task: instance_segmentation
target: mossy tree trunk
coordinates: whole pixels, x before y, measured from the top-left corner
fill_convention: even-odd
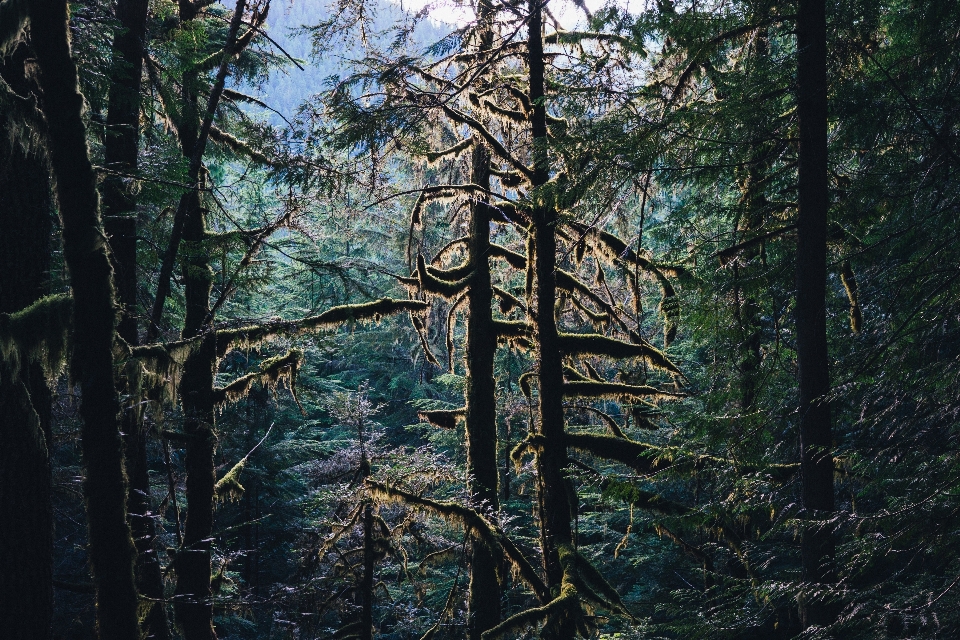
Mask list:
[[[122,27],[115,33],[104,150],[106,168],[117,173],[107,175],[101,186],[103,201],[105,230],[109,239],[118,300],[122,310],[117,330],[120,337],[133,347],[139,343],[136,301],[138,287],[136,193],[129,175],[136,175],[138,164],[140,102],[144,44],[146,36],[147,0],[119,0],[116,5],[116,16]],[[170,636],[166,612],[162,571],[155,547],[156,525],[152,516],[150,483],[147,465],[146,438],[143,429],[143,416],[138,397],[132,397],[123,407],[122,422],[126,467],[130,483],[127,506],[137,551],[136,577],[139,593],[155,602],[144,620],[144,631],[148,637],[164,640]]]
[[[493,297],[489,259],[490,247],[490,225],[488,208],[474,204],[471,208],[468,241],[468,260],[473,270],[468,297],[466,360],[466,402],[467,468],[471,506],[479,511],[490,513],[495,520],[499,508],[497,449],[497,425],[494,366],[497,343],[492,314]],[[472,538],[469,542],[469,582],[467,635],[470,640],[479,640],[483,632],[497,625],[500,619],[500,586],[498,578],[498,560],[483,543]],[[484,144],[477,142],[472,152],[471,182],[487,189],[490,185],[490,153]],[[494,33],[490,26],[492,10],[489,2],[480,2],[479,51],[489,51]]]
[[[111,267],[101,222],[95,175],[89,157],[82,114],[83,100],[78,89],[76,67],[70,55],[66,2],[62,0],[33,0],[30,5],[31,33],[35,43],[44,100],[50,154],[63,228],[64,258],[69,271],[74,302],[74,374],[81,389],[82,447],[85,472],[84,489],[88,521],[89,553],[96,594],[99,635],[102,640],[128,640],[139,637],[138,598],[134,579],[135,549],[126,515],[126,486],[120,432],[120,405],[115,383],[113,349],[115,333],[115,301]]]
[[[16,377],[4,362],[0,365],[0,534],[0,626],[10,638],[50,638],[53,607],[52,571],[53,559],[53,531],[49,450],[51,439],[51,395],[39,363],[23,362]],[[3,129],[0,134],[4,141],[0,146],[0,262],[0,314],[20,311],[48,293],[52,204],[49,170],[44,149],[7,141],[16,138]],[[0,77],[20,96],[38,95],[35,84],[29,79],[24,66],[33,55],[26,42],[21,42],[10,56],[0,62]]]
[[[826,4],[824,0],[800,0],[797,35],[798,61],[799,172],[798,199],[797,292],[796,308],[802,490],[802,503],[808,517],[825,516],[834,510],[834,499],[831,415],[828,400],[829,387],[825,308],[826,284],[826,237],[829,202],[828,183],[826,38]],[[803,529],[801,544],[802,573],[805,582],[826,585],[834,582],[834,543],[831,530],[811,524]],[[828,624],[833,621],[832,607],[820,602],[803,602],[800,607],[804,627]]]
[[[536,349],[536,371],[539,383],[538,412],[543,444],[537,455],[538,494],[543,560],[548,586],[555,595],[559,594],[563,573],[559,552],[560,547],[572,545],[570,497],[564,472],[568,459],[564,442],[563,380],[561,348],[555,312],[556,302],[557,211],[535,191],[549,181],[549,167],[545,96],[545,70],[542,31],[542,1],[530,0],[528,28],[529,99],[532,106],[533,206],[532,215],[534,240],[534,264],[527,267],[534,270],[534,299],[529,305]],[[561,624],[554,637],[561,640],[574,637],[576,631],[571,621]]]

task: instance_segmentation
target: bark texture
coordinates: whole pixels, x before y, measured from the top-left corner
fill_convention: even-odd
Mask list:
[[[64,256],[70,275],[74,304],[74,346],[73,373],[81,389],[82,448],[85,471],[84,490],[88,520],[89,555],[96,595],[99,636],[103,640],[126,640],[139,637],[138,598],[134,578],[135,549],[126,517],[126,479],[123,466],[119,399],[115,385],[113,347],[115,332],[115,301],[111,267],[101,221],[95,175],[89,157],[82,114],[83,100],[78,89],[76,68],[70,53],[65,0],[33,0],[30,6],[30,19],[44,99],[49,148],[63,228]]]
[[[834,501],[831,416],[827,397],[829,386],[825,307],[826,285],[826,239],[829,202],[828,183],[826,42],[826,16],[824,0],[800,0],[797,35],[798,65],[799,168],[796,319],[799,380],[801,469],[803,506],[809,517],[823,516],[834,510]],[[834,582],[834,541],[830,531],[811,524],[803,530],[801,545],[803,581],[822,584]],[[804,627],[827,624],[833,621],[832,608],[819,602],[803,602],[800,607]]]
[[[136,299],[138,287],[137,268],[137,198],[131,177],[137,173],[140,136],[139,124],[141,97],[141,83],[148,3],[144,0],[120,0],[115,4],[116,16],[121,25],[114,38],[111,80],[109,91],[106,135],[104,141],[105,167],[111,171],[101,185],[105,230],[109,239],[118,300],[122,311],[117,329],[120,337],[133,347],[139,344]],[[153,602],[143,621],[143,631],[148,637],[164,640],[170,637],[166,612],[162,571],[155,547],[156,527],[152,514],[151,493],[147,463],[146,440],[139,398],[132,396],[122,408],[125,462],[129,480],[127,507],[137,551],[136,579],[139,592]],[[121,393],[129,395],[125,380],[121,380]]]
[[[15,377],[5,362],[0,364],[0,471],[0,579],[0,627],[9,638],[41,639],[50,637],[53,608],[52,572],[53,556],[53,531],[49,453],[51,406],[51,397],[41,366],[36,363],[24,363]],[[21,145],[0,129],[0,243],[0,313],[14,313],[26,307],[48,293],[52,199],[45,152],[39,146]],[[0,76],[17,94],[25,97],[38,94],[34,83],[28,80],[25,66],[32,55],[26,42],[21,42],[9,57],[0,62]]]

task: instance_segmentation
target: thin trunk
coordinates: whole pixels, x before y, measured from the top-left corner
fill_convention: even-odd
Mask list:
[[[797,35],[798,67],[799,164],[796,322],[799,380],[801,469],[803,506],[809,517],[823,516],[834,510],[832,442],[830,408],[827,399],[829,388],[825,309],[826,281],[826,236],[829,201],[828,186],[826,42],[825,0],[800,0]],[[827,584],[834,582],[834,542],[830,530],[810,525],[803,530],[801,548],[803,578],[805,582]],[[801,612],[804,627],[832,623],[834,616],[831,607],[820,602],[803,602]]]
[[[0,575],[0,627],[12,638],[49,639],[53,609],[52,569],[53,561],[53,530],[49,449],[51,441],[51,396],[40,364],[23,362],[18,376],[12,376],[5,363],[0,362],[0,470]],[[25,150],[18,142],[0,144],[0,273],[0,313],[13,313],[21,310],[48,293],[52,201],[48,166],[42,149]],[[35,84],[28,79],[24,64],[32,55],[26,43],[20,43],[11,55],[0,63],[0,77],[21,96],[37,95]]]
[[[96,594],[99,635],[102,640],[128,640],[139,636],[138,599],[134,577],[136,553],[126,515],[126,479],[123,466],[119,398],[115,386],[113,348],[115,333],[115,300],[110,261],[103,237],[95,175],[89,158],[82,115],[83,101],[78,89],[76,68],[70,53],[65,0],[35,0],[30,4],[31,34],[37,44],[36,53],[45,105],[56,106],[45,110],[49,148],[63,228],[64,258],[70,273],[74,305],[74,373],[81,389],[82,447],[85,471],[84,490],[88,519],[89,553]]]
[[[361,610],[359,636],[360,640],[372,640],[373,634],[373,602],[374,572],[376,559],[375,554],[373,532],[374,525],[372,504],[368,502],[364,505],[363,522],[363,570],[360,588]]]
[[[468,301],[466,360],[466,431],[468,484],[472,506],[495,517],[499,509],[497,451],[497,435],[494,363],[497,345],[492,313],[493,296],[489,261],[490,243],[490,222],[485,208],[475,204],[471,208],[468,248],[468,258],[473,270]],[[468,547],[469,569],[467,635],[470,640],[480,640],[481,634],[500,622],[500,586],[498,578],[498,561],[487,546],[472,538]],[[487,189],[490,183],[490,152],[483,144],[477,143],[473,148],[471,182]],[[480,52],[489,51],[494,33],[490,27],[492,9],[487,1],[480,4]]]
[[[536,347],[536,367],[539,383],[538,411],[544,443],[536,459],[538,479],[541,547],[548,588],[554,591],[560,588],[563,576],[559,553],[560,546],[572,544],[570,496],[564,472],[567,461],[566,449],[563,442],[564,426],[562,359],[555,313],[556,297],[557,212],[534,192],[533,220],[534,250],[535,301],[529,305]],[[542,0],[529,0],[530,17],[528,24],[529,97],[532,105],[533,173],[532,186],[535,190],[547,183],[549,178],[544,74],[545,70],[542,35]],[[573,622],[565,621],[552,637],[564,640],[575,636]]]
[[[122,27],[115,35],[113,46],[113,66],[108,101],[107,127],[104,143],[105,166],[118,174],[108,174],[102,185],[105,230],[109,239],[118,298],[122,311],[117,329],[120,337],[133,347],[139,343],[136,313],[137,280],[136,213],[137,198],[128,176],[137,174],[138,159],[141,82],[148,3],[144,0],[120,0],[116,5],[116,15]],[[151,638],[166,640],[170,635],[166,612],[162,571],[155,547],[156,524],[153,518],[143,416],[138,397],[133,397],[123,406],[122,426],[126,467],[130,483],[127,504],[131,527],[137,549],[136,581],[139,592],[154,602],[144,620],[143,631]]]

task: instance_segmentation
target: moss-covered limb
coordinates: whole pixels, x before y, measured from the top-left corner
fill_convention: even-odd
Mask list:
[[[518,379],[518,385],[528,401],[532,399],[532,393],[531,380],[539,375],[534,371],[529,371],[522,374]]]
[[[596,331],[608,325],[612,319],[611,314],[605,311],[601,312],[597,312],[592,310],[588,307],[576,296],[570,296],[569,299],[575,308],[594,326]]]
[[[712,558],[701,549],[691,544],[662,524],[655,524],[655,531],[662,537],[666,538],[678,546],[683,552],[701,563],[706,571],[713,572],[713,563]]]
[[[417,261],[417,275],[421,288],[425,291],[442,297],[447,299],[451,299],[461,294],[470,285],[471,277],[469,273],[465,276],[457,280],[448,280],[442,279],[435,274],[443,273],[442,271],[427,267],[422,254],[418,254]]]
[[[218,355],[221,357],[235,347],[253,345],[282,336],[293,336],[328,329],[351,322],[380,321],[383,317],[404,312],[421,312],[428,308],[428,303],[416,300],[383,298],[375,301],[333,307],[316,316],[287,321],[280,321],[231,329],[217,329]]]
[[[35,154],[42,146],[42,138],[46,128],[43,116],[37,106],[36,96],[24,97],[17,93],[1,76],[0,79],[0,119],[10,141],[19,147],[24,154]]]
[[[469,238],[465,236],[450,241],[439,250],[435,254],[431,262],[431,266],[439,267],[442,265],[448,254],[456,248],[460,247],[468,242]]]
[[[212,141],[228,148],[238,155],[246,157],[262,165],[269,167],[281,167],[282,165],[275,160],[250,146],[246,141],[239,139],[211,124],[209,136]]]
[[[533,171],[512,155],[500,141],[497,137],[492,134],[481,122],[463,112],[445,104],[441,107],[447,117],[460,124],[466,125],[482,138],[496,155],[525,176],[529,177],[533,176]]]
[[[444,269],[438,268],[430,264],[426,265],[426,270],[428,274],[434,278],[446,281],[457,281],[470,276],[473,269],[473,265],[469,261],[465,261],[457,265]]]
[[[642,474],[651,474],[673,466],[678,452],[671,448],[663,448],[617,436],[582,433],[574,433],[567,431],[564,435],[564,443],[568,447],[603,459],[622,463]]]
[[[258,371],[244,375],[224,387],[214,389],[214,405],[221,406],[227,403],[235,403],[247,396],[254,383],[258,383],[275,392],[280,383],[284,382],[290,391],[293,398],[303,414],[304,410],[297,397],[295,388],[297,374],[302,363],[304,355],[300,349],[290,349],[286,354],[263,360]]]
[[[477,184],[468,183],[464,184],[448,184],[423,187],[411,211],[411,223],[418,226],[421,222],[423,210],[426,204],[430,202],[451,200],[465,195],[482,194],[488,194],[489,190]]]
[[[491,222],[498,224],[508,223],[522,229],[526,229],[530,223],[529,213],[516,205],[515,203],[503,200],[493,203],[477,203],[481,208],[486,209],[486,214]]]
[[[504,320],[494,319],[493,324],[493,329],[499,339],[509,339],[529,336],[531,329],[528,322],[517,320]]]
[[[573,296],[578,294],[589,300],[599,309],[601,314],[606,314],[607,317],[614,320],[625,330],[627,329],[626,325],[621,320],[617,310],[595,292],[594,289],[583,282],[573,274],[561,269],[556,269],[556,285],[558,289],[561,289],[569,293]],[[578,301],[577,306],[583,308],[583,303]]]
[[[9,314],[0,312],[0,354],[6,364],[6,374],[16,378],[21,366],[31,362],[40,362],[47,378],[53,378],[61,372],[69,354],[70,348],[70,334],[72,326],[73,300],[68,293],[44,297],[18,312]]]
[[[860,334],[862,323],[862,313],[859,301],[858,286],[856,277],[849,260],[843,260],[841,268],[841,280],[847,295],[850,307],[849,312],[851,330],[855,334]]]
[[[563,383],[563,397],[598,398],[617,400],[641,401],[645,399],[652,399],[659,400],[685,398],[687,394],[663,391],[654,387],[646,385],[635,385],[612,382],[584,381],[572,381]]]
[[[644,359],[650,366],[669,372],[675,375],[682,375],[680,369],[662,352],[646,342],[636,343],[630,343],[598,334],[583,334],[561,333],[560,340],[564,354],[581,356],[586,355],[606,356],[617,359],[623,359],[633,357]]]
[[[28,0],[6,0],[0,3],[0,57],[4,56],[17,45],[20,39],[21,33],[28,21]]]
[[[627,437],[615,419],[608,414],[594,407],[586,405],[575,405],[570,407],[577,410],[586,411],[598,416],[608,428],[614,437],[626,439]]]
[[[598,42],[615,43],[630,51],[643,52],[642,43],[617,34],[596,32],[559,30],[544,36],[543,42],[547,44],[580,44],[588,40]]]
[[[544,605],[530,608],[514,614],[496,626],[486,631],[482,635],[483,640],[499,640],[503,638],[515,637],[520,632],[536,625],[547,624],[556,619],[572,616],[574,611],[578,610],[580,605],[577,590],[571,583],[563,583],[558,596]]]
[[[472,136],[470,136],[460,142],[446,149],[434,152],[427,151],[421,154],[427,159],[429,164],[435,164],[440,160],[447,157],[454,156],[468,149],[474,145],[476,139]]]
[[[711,257],[716,257],[722,266],[726,266],[732,260],[743,251],[753,248],[768,240],[787,234],[796,230],[797,224],[789,224],[766,232],[758,233],[752,237],[733,246],[714,253]]]
[[[673,501],[669,500],[654,492],[638,488],[635,484],[613,480],[604,481],[603,498],[619,500],[639,508],[669,516],[681,516],[694,512],[691,508]]]
[[[503,260],[509,264],[512,268],[519,270],[526,269],[527,263],[526,257],[518,253],[512,251],[500,245],[491,243],[489,257]]]
[[[432,351],[427,338],[426,328],[423,319],[412,313],[410,315],[411,322],[418,336],[421,348],[427,361],[434,366],[441,367],[440,363]]]
[[[458,421],[464,419],[466,412],[466,408],[462,407],[457,409],[429,410],[418,411],[418,417],[422,420],[440,428],[447,429],[455,429]]]
[[[526,310],[525,304],[518,298],[504,289],[494,285],[492,288],[493,293],[499,301],[499,308],[502,314],[506,315],[510,313],[515,309]]]
[[[579,381],[586,382],[595,381],[577,370],[572,366],[568,364],[564,364],[563,369],[565,378],[569,381]]]
[[[455,503],[428,499],[388,485],[367,479],[366,485],[373,498],[380,501],[403,504],[415,509],[428,512],[463,528],[466,532],[482,542],[509,562],[521,578],[543,602],[549,600],[549,591],[529,562],[506,535],[475,510]]]
[[[526,177],[518,171],[502,170],[491,167],[491,175],[495,176],[499,179],[502,186],[508,189],[518,187],[526,182]]]
[[[84,490],[88,523],[89,558],[96,590],[98,628],[101,640],[126,640],[139,637],[138,598],[134,575],[136,552],[126,517],[127,486],[123,467],[119,397],[116,390],[113,347],[116,325],[116,307],[111,266],[102,227],[95,174],[90,160],[76,66],[70,51],[66,0],[31,0],[28,8],[33,42],[43,94],[48,131],[47,139],[62,224],[64,260],[69,271],[74,302],[73,321],[74,336],[73,371],[81,389],[82,445],[85,475]]]
[[[587,559],[572,545],[562,545],[559,551],[561,563],[564,567],[565,573],[570,575],[569,580],[576,586],[581,599],[585,598],[592,600],[594,604],[633,620],[632,614],[628,611],[616,589],[606,580],[593,564]]]
[[[448,311],[447,316],[445,343],[447,354],[447,370],[454,373],[454,363],[455,341],[454,337],[458,314],[462,306],[468,302],[468,291],[465,291],[453,301]]]
[[[269,436],[273,428],[272,424],[261,440],[240,460],[225,474],[214,484],[214,495],[216,499],[221,501],[232,500],[237,500],[243,495],[244,489],[239,480],[240,475],[253,454],[266,440]]]

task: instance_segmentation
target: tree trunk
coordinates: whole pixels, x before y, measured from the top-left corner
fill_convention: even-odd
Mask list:
[[[10,638],[41,639],[50,637],[53,608],[52,570],[53,558],[53,530],[49,452],[51,441],[51,397],[41,365],[24,361],[15,377],[5,363],[0,363],[0,469],[0,575],[0,626]],[[42,148],[26,149],[17,142],[0,144],[0,258],[0,313],[13,313],[21,310],[48,293],[52,201],[47,162]],[[8,58],[0,62],[0,77],[21,96],[38,95],[34,83],[28,80],[23,64],[33,55],[26,43],[20,43]]]
[[[115,36],[113,46],[113,65],[108,101],[107,130],[104,142],[105,164],[107,168],[127,176],[136,175],[138,163],[140,100],[144,41],[146,36],[147,0],[120,0],[116,6],[116,15],[122,26]],[[139,592],[154,602],[144,621],[143,629],[147,636],[159,640],[166,640],[170,635],[164,603],[164,586],[160,562],[155,549],[156,525],[152,515],[145,435],[139,397],[132,397],[123,407],[122,421],[125,449],[125,461],[130,483],[127,506],[137,551],[136,578]],[[131,180],[123,175],[108,174],[102,185],[105,230],[109,239],[118,300],[123,309],[118,326],[118,335],[133,347],[139,343],[136,309],[137,283],[136,210],[137,198]],[[121,381],[121,393],[129,393]]]
[[[184,434],[188,437],[185,457],[187,514],[185,523],[183,547],[178,551],[175,564],[177,579],[175,606],[177,620],[186,640],[211,640],[216,638],[212,620],[213,612],[211,586],[211,537],[213,526],[215,472],[214,459],[216,436],[214,429],[215,416],[213,395],[216,360],[216,333],[208,331],[200,347],[189,356],[185,364],[180,386],[180,395],[184,413]],[[196,198],[189,206],[184,228],[183,280],[185,284],[186,314],[182,338],[190,338],[200,335],[208,329],[209,299],[212,288],[213,274],[203,242],[206,231],[203,209]]]
[[[533,217],[535,300],[528,304],[536,347],[536,370],[539,382],[538,413],[544,443],[536,458],[542,554],[548,587],[554,592],[559,590],[563,576],[558,548],[572,543],[571,524],[571,498],[564,474],[567,458],[564,442],[563,380],[561,350],[555,314],[556,298],[556,238],[557,212],[535,191],[549,181],[549,168],[544,81],[545,70],[542,35],[542,1],[529,0],[530,18],[528,24],[529,96],[533,109],[532,119],[533,159]],[[561,640],[573,637],[576,631],[571,621],[561,624],[554,637]]]
[[[825,516],[834,509],[832,438],[829,405],[827,401],[829,386],[825,310],[827,213],[829,205],[828,184],[826,44],[825,0],[800,0],[797,35],[798,63],[799,167],[796,321],[799,380],[801,469],[803,506],[809,517]],[[805,582],[827,584],[835,581],[833,564],[834,542],[830,530],[809,525],[802,532],[801,550],[803,578]],[[800,609],[804,627],[828,624],[833,621],[832,608],[819,602],[803,602]]]
[[[137,592],[134,577],[135,549],[126,517],[126,479],[123,467],[119,400],[115,384],[113,350],[115,331],[115,301],[111,268],[101,223],[95,175],[89,158],[82,115],[83,101],[77,86],[77,71],[70,54],[67,24],[67,6],[64,0],[34,0],[30,5],[31,32],[35,42],[44,100],[47,125],[49,149],[63,226],[64,258],[70,273],[74,304],[74,374],[81,388],[82,447],[85,470],[84,491],[88,520],[90,560],[96,593],[98,627],[101,640],[128,640],[139,636]]]
[[[468,301],[469,311],[467,326],[466,369],[467,376],[466,395],[467,472],[472,506],[495,517],[499,509],[497,450],[497,435],[494,360],[497,347],[492,315],[492,291],[489,260],[490,224],[485,208],[474,206],[471,213],[468,253],[473,272]],[[470,573],[468,612],[468,639],[478,640],[484,631],[498,624],[500,617],[500,595],[497,561],[486,546],[474,539],[469,543]],[[478,143],[473,152],[472,183],[489,186],[489,151]]]
[[[374,529],[373,508],[372,504],[368,501],[363,508],[363,570],[360,588],[361,611],[359,635],[360,640],[373,640],[373,600],[375,557],[373,530]]]

